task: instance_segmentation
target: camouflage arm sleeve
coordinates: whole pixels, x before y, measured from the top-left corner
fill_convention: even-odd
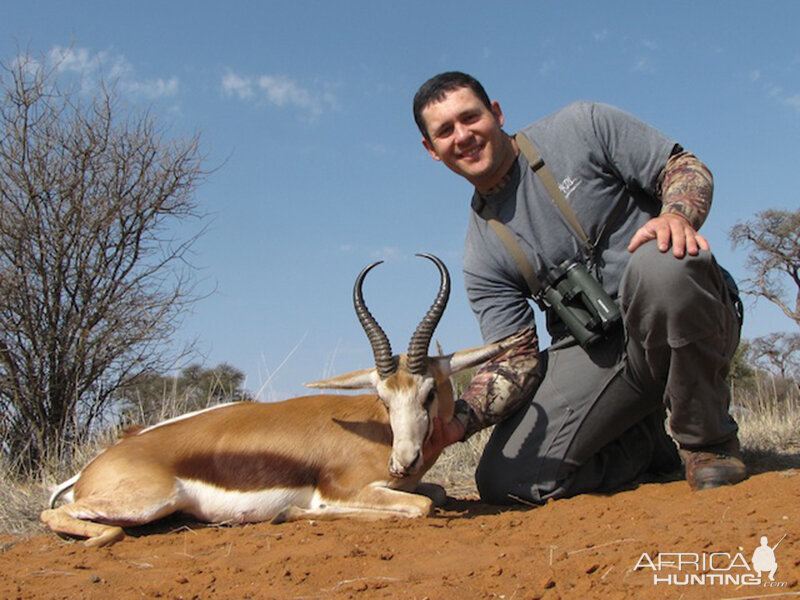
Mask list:
[[[677,152],[670,156],[659,178],[659,196],[663,204],[661,214],[676,213],[685,217],[695,230],[699,230],[708,215],[712,201],[713,191],[713,177],[708,168],[693,154],[677,147]]]
[[[483,365],[473,378],[461,398],[456,401],[456,417],[465,425],[466,433],[464,439],[483,429],[495,424],[508,417],[528,401],[542,380],[539,355],[538,338],[535,327],[528,327],[513,335],[514,345],[498,356]]]

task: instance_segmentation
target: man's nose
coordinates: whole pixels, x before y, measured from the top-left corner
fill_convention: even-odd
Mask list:
[[[455,129],[455,138],[457,143],[461,143],[467,140],[471,137],[472,133],[468,127],[462,124],[456,124]]]

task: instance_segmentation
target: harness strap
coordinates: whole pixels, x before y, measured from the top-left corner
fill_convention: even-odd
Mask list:
[[[528,161],[532,170],[540,179],[554,202],[575,233],[584,244],[591,249],[595,245],[590,243],[588,237],[563,193],[557,184],[551,172],[538,152],[527,136],[519,132],[515,136],[518,147]]]
[[[595,241],[591,242],[563,193],[558,186],[552,174],[539,153],[529,139],[523,133],[519,132],[514,136],[519,148],[528,161],[532,170],[540,179],[554,202],[577,236],[581,240],[592,256],[597,244],[602,238],[608,226],[618,218],[624,205],[623,201],[618,202],[601,228]],[[535,268],[524,253],[519,243],[510,229],[500,221],[492,207],[476,192],[473,201],[473,208],[489,225],[506,247],[522,274],[529,288],[532,297],[536,297],[541,289]]]
[[[540,290],[539,282],[534,267],[525,255],[519,243],[514,236],[511,230],[500,221],[491,206],[482,199],[477,193],[473,201],[473,206],[478,214],[485,219],[494,232],[506,247],[509,253],[517,265],[529,288],[532,297],[536,297]]]

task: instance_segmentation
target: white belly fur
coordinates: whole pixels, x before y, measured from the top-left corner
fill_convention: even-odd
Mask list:
[[[293,488],[278,488],[246,492],[222,489],[199,481],[179,479],[181,501],[180,510],[203,521],[214,523],[238,523],[267,521],[272,519],[287,507],[292,505],[309,509],[319,502],[313,487]]]

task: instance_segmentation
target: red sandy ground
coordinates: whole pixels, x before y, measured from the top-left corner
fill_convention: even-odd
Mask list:
[[[565,598],[764,598],[800,596],[800,469],[758,474],[736,486],[691,494],[685,482],[653,483],[609,496],[586,496],[558,501],[536,509],[496,509],[471,498],[451,500],[431,518],[417,520],[305,522],[274,526],[266,523],[231,527],[191,527],[175,522],[132,535],[111,548],[91,549],[48,533],[27,538],[0,536],[0,598],[72,599],[183,598],[213,599],[320,598],[498,599]],[[655,573],[651,567],[634,569],[645,553],[653,560],[675,561],[675,553],[715,554],[714,568],[728,568],[731,559],[742,553],[729,574],[746,572],[740,560],[749,563],[762,535],[767,535],[771,545],[787,534],[774,553],[779,567],[774,580],[780,587],[654,583],[654,575],[701,575],[712,571],[688,565]]]

